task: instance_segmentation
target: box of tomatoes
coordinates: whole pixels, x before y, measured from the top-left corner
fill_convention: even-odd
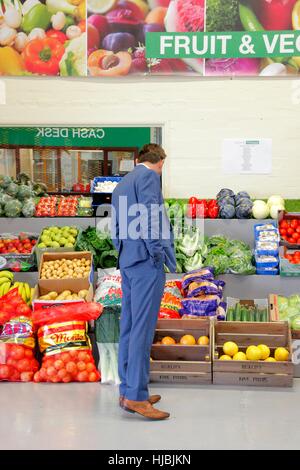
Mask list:
[[[290,249],[283,245],[280,249],[280,275],[284,277],[300,277],[300,250],[294,249]]]
[[[25,232],[20,232],[19,234],[5,233],[0,234],[0,256],[5,258],[8,261],[14,260],[17,261],[25,261],[33,265],[35,263],[35,259],[34,255],[35,251],[35,247],[38,239],[38,234],[36,234]]]
[[[280,211],[278,215],[278,224],[280,235],[280,244],[288,248],[300,250],[300,213],[289,213],[285,211]]]

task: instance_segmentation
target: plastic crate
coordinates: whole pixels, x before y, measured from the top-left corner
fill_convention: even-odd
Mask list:
[[[119,343],[120,327],[121,306],[116,306],[114,307],[104,307],[103,312],[100,316],[95,322],[95,335],[97,343]]]
[[[290,253],[298,250],[293,249],[293,250],[289,249],[286,247],[281,247],[280,250],[280,275],[283,277],[300,277],[300,264],[293,264],[289,262],[289,260],[284,257],[288,252]]]
[[[111,182],[115,182],[119,183],[122,179],[122,177],[116,177],[110,176],[112,177],[95,177],[92,183],[91,192],[91,193],[96,194],[112,194],[109,192],[95,192],[95,188],[98,182],[99,183],[108,181]]]

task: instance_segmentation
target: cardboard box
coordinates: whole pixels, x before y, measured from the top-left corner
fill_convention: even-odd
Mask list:
[[[41,244],[41,238],[43,231],[40,234],[37,241],[35,253],[36,253],[37,266],[39,267],[43,253],[67,253],[74,252],[79,234],[80,234],[80,230],[76,227],[74,227],[78,230],[78,234],[75,238],[75,243],[73,248],[71,247],[53,247],[39,248],[38,246],[40,242]]]
[[[226,319],[227,317],[227,313],[229,308],[235,307],[236,304],[239,303],[244,306],[247,306],[256,307],[259,309],[269,309],[269,304],[268,299],[242,299],[227,297],[226,302],[227,306],[226,311]],[[268,312],[268,322],[269,320],[269,310]]]
[[[282,246],[281,248],[280,246],[280,276],[285,277],[299,277],[300,275],[300,265],[298,264],[294,264],[290,263],[288,259],[285,258],[285,255],[289,254],[293,254],[294,251],[299,251],[294,245],[292,250],[286,246]],[[288,245],[291,246],[293,245]]]
[[[35,287],[32,301],[32,305],[33,311],[38,308],[46,308],[50,307],[54,305],[67,305],[84,302],[84,299],[72,300],[51,300],[53,301],[45,300],[40,300],[39,297],[47,294],[53,290],[59,294],[66,290],[71,290],[65,288],[63,281],[56,280],[57,285],[55,289],[49,290],[49,287],[41,287],[38,283]],[[93,301],[93,294],[94,296],[93,286],[89,283],[88,279],[80,279],[81,283],[79,290],[72,290],[72,293],[77,293],[81,290],[85,289],[89,291],[86,299],[89,302]]]
[[[38,279],[39,287],[43,290],[47,290],[47,292],[56,291],[58,284],[63,282],[64,288],[63,290],[69,290],[75,292],[79,292],[80,289],[81,291],[82,281],[86,279],[89,284],[93,284],[93,257],[91,252],[86,251],[86,252],[49,253],[43,253],[40,264],[38,274]],[[63,259],[71,260],[72,259],[80,259],[82,258],[87,259],[91,261],[91,269],[89,277],[79,279],[67,278],[59,280],[60,279],[41,279],[41,272],[42,266],[44,261],[53,261]]]

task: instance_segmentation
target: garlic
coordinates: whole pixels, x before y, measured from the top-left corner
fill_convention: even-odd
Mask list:
[[[14,29],[4,24],[4,25],[1,26],[0,31],[0,45],[3,46],[8,46],[12,44],[17,34],[17,31]]]
[[[20,33],[17,33],[14,43],[14,45],[15,49],[19,52],[22,52],[24,49],[29,40],[27,35],[23,32],[18,32]]]
[[[59,11],[51,17],[51,21],[52,23],[53,29],[57,30],[61,30],[64,28],[66,21],[66,17],[64,13],[60,11]]]
[[[21,12],[12,6],[11,6],[7,8],[4,14],[4,20],[7,26],[16,29],[20,27],[22,21],[22,17]]]
[[[66,35],[68,39],[73,39],[80,36],[82,32],[80,28],[79,27],[75,25],[72,25],[68,27],[66,31]]]
[[[28,40],[30,41],[34,39],[42,39],[46,36],[45,31],[41,28],[34,28],[30,33],[28,36]]]

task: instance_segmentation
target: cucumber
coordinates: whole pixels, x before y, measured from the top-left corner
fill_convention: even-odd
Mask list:
[[[227,311],[226,317],[226,321],[233,321],[233,315],[234,307],[229,307]]]
[[[237,303],[236,307],[236,311],[235,312],[236,316],[235,321],[241,321],[241,307],[240,303]]]
[[[241,309],[241,320],[242,322],[246,322],[247,320],[247,308],[244,306],[242,306]]]
[[[251,314],[249,308],[250,307],[245,307],[245,320],[243,321],[250,322],[251,320]]]
[[[269,309],[266,308],[262,309],[262,321],[264,322],[268,322],[269,320],[268,310]]]
[[[255,307],[249,307],[249,312],[251,320],[249,321],[256,322],[257,320],[256,310]]]

